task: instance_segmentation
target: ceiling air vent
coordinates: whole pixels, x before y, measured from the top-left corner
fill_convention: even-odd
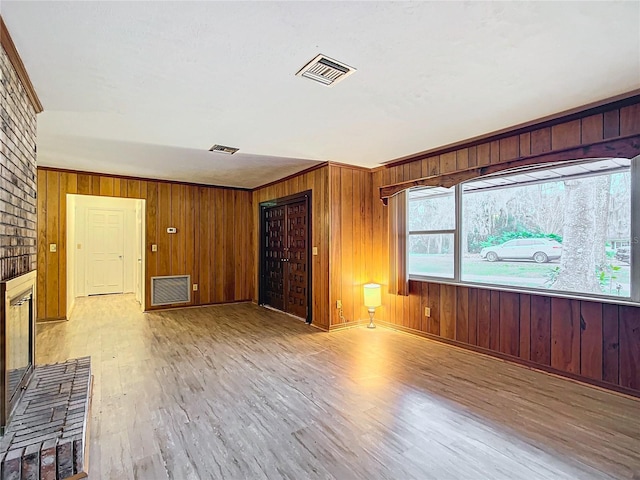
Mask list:
[[[239,149],[240,148],[231,147],[222,145],[214,144],[209,150],[209,151],[227,154],[232,154],[236,153]]]
[[[345,64],[330,58],[324,55],[320,54],[313,59],[297,72],[296,75],[310,79],[320,83],[326,86],[331,86],[339,82],[356,71],[356,69]]]

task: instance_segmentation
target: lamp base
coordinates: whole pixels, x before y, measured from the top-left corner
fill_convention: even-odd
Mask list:
[[[368,308],[369,315],[370,319],[370,322],[367,328],[374,329],[376,328],[376,326],[373,321],[375,313],[375,309],[373,308]]]

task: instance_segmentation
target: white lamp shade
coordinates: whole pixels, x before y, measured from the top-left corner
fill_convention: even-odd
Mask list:
[[[369,308],[375,308],[381,306],[381,286],[378,284],[364,284],[364,305]]]

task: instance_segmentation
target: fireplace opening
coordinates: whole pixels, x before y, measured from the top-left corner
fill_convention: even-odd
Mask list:
[[[0,434],[2,434],[10,419],[14,408],[27,385],[34,368],[35,307],[34,301],[35,295],[35,272],[30,272],[24,275],[0,283],[1,304],[0,313]]]

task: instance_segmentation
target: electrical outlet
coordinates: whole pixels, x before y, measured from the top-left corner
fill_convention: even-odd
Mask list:
[[[341,309],[342,308],[342,304],[341,300],[337,300],[336,303],[336,307],[337,309]]]
[[[426,317],[430,317],[430,307],[425,307],[425,315]]]
[[[197,291],[198,289],[198,284],[193,284],[193,291]]]

